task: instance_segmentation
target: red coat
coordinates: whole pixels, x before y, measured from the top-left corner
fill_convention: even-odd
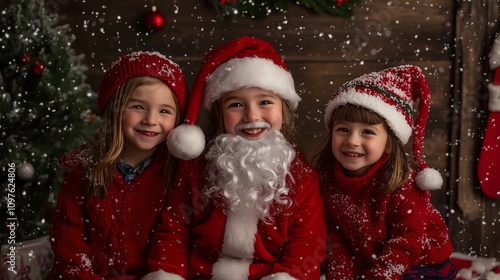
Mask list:
[[[150,271],[161,269],[169,273],[176,274],[186,279],[210,279],[212,274],[212,266],[219,259],[225,232],[227,217],[223,203],[206,197],[201,193],[207,186],[205,170],[206,161],[203,157],[196,160],[181,163],[178,183],[169,194],[169,202],[162,214],[162,222],[158,227],[154,237],[150,259]],[[290,167],[295,183],[287,179],[287,184],[290,188],[290,197],[293,203],[289,208],[273,207],[271,211],[273,222],[265,223],[259,220],[255,237],[253,258],[248,269],[248,279],[257,279],[275,273],[284,273],[296,279],[319,279],[319,269],[325,255],[326,231],[324,219],[323,201],[319,191],[317,172],[304,160],[303,156],[298,153]]]
[[[85,195],[85,185],[83,181],[85,175],[84,161],[75,150],[63,158],[62,163],[67,172],[59,195],[58,204],[52,222],[50,236],[52,248],[55,254],[54,265],[46,280],[64,279],[81,280],[104,279],[135,279],[131,276],[139,278],[147,273],[147,259],[153,229],[158,224],[160,215],[165,199],[164,170],[165,158],[162,153],[158,153],[151,164],[129,184],[125,183],[121,174],[116,171],[107,197],[101,198]]]
[[[330,243],[327,250],[326,269],[326,279],[358,279],[362,274],[368,279],[402,279],[403,274],[413,266],[427,264],[435,264],[447,261],[452,251],[452,247],[446,225],[440,214],[430,202],[430,193],[419,189],[414,182],[414,177],[390,195],[377,195],[376,191],[384,182],[381,176],[387,168],[385,164],[387,157],[382,157],[363,177],[344,177],[341,165],[337,161],[329,172],[322,173],[321,187],[325,203],[325,212]]]

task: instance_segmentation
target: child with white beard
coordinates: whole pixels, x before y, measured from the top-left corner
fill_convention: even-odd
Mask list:
[[[169,145],[180,147],[180,143],[190,142],[173,155],[186,159],[199,156],[189,148],[199,149],[204,142],[195,131],[200,129],[194,126],[202,100],[209,115],[211,128],[208,147],[204,155],[193,160],[181,162],[175,185],[170,193],[168,202],[162,213],[162,222],[155,231],[149,260],[150,272],[144,279],[148,280],[155,279],[206,279],[229,280],[260,279],[268,280],[319,279],[320,267],[325,255],[326,231],[324,217],[323,201],[319,191],[317,174],[292,142],[293,126],[293,110],[297,108],[300,98],[296,93],[292,77],[283,61],[270,44],[256,38],[241,37],[215,48],[207,53],[193,87],[187,110],[186,124],[178,127],[169,135]]]

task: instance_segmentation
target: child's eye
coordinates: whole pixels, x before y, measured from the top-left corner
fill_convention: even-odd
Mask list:
[[[136,104],[132,104],[131,106],[130,104],[130,108],[135,109],[142,109],[144,108],[140,105]]]
[[[348,132],[348,129],[344,127],[338,127],[334,129],[336,130],[334,131],[344,132]]]
[[[273,104],[273,102],[269,100],[264,100],[259,103],[262,105],[266,105]]]
[[[172,114],[170,110],[164,109],[159,111],[161,112],[159,113],[164,114]]]
[[[228,108],[237,107],[242,107],[244,106],[240,103],[235,102],[233,103],[228,104]]]
[[[371,130],[370,130],[367,129],[362,132],[365,134],[375,135],[375,132]]]

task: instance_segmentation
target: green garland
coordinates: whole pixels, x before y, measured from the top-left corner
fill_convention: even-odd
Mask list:
[[[264,18],[270,14],[276,12],[282,13],[288,10],[289,3],[293,3],[304,6],[313,10],[318,13],[327,13],[334,16],[347,17],[351,16],[354,6],[360,3],[362,0],[209,0],[212,4],[219,15],[232,17],[243,16],[241,17],[248,16],[254,18]]]

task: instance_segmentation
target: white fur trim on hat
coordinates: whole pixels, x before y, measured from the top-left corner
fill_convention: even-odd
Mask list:
[[[170,153],[174,156],[180,159],[188,160],[196,158],[203,152],[205,145],[205,138],[203,133],[199,127],[192,125],[183,124],[171,130],[167,137],[167,145]]]
[[[295,280],[297,279],[293,277],[287,273],[281,272],[273,274],[272,274],[265,277],[261,278],[261,280]]]
[[[489,94],[488,109],[492,112],[500,112],[500,85],[496,85],[492,83],[489,83],[488,86]]]
[[[416,183],[419,188],[423,190],[435,190],[440,189],[443,184],[443,180],[440,174],[436,169],[430,168],[425,168],[425,169],[419,172],[416,177]]]
[[[143,280],[186,280],[180,276],[176,274],[166,272],[161,269],[154,272],[149,273],[142,278],[140,279]]]
[[[291,73],[276,64],[271,60],[255,57],[246,57],[242,58],[234,58],[222,64],[212,73],[206,79],[206,86],[204,92],[204,107],[210,110],[213,103],[223,95],[228,92],[244,88],[253,87],[258,87],[273,92],[290,103],[292,109],[296,109],[301,99],[295,90],[294,82]]]
[[[357,91],[354,87],[342,92],[328,103],[326,107],[324,121],[328,129],[332,129],[328,126],[331,119],[333,110],[340,106],[351,104],[364,107],[376,113],[385,119],[387,123],[394,133],[403,144],[406,144],[412,134],[412,128],[408,123],[404,115],[395,108],[397,107],[387,103],[378,97]]]

